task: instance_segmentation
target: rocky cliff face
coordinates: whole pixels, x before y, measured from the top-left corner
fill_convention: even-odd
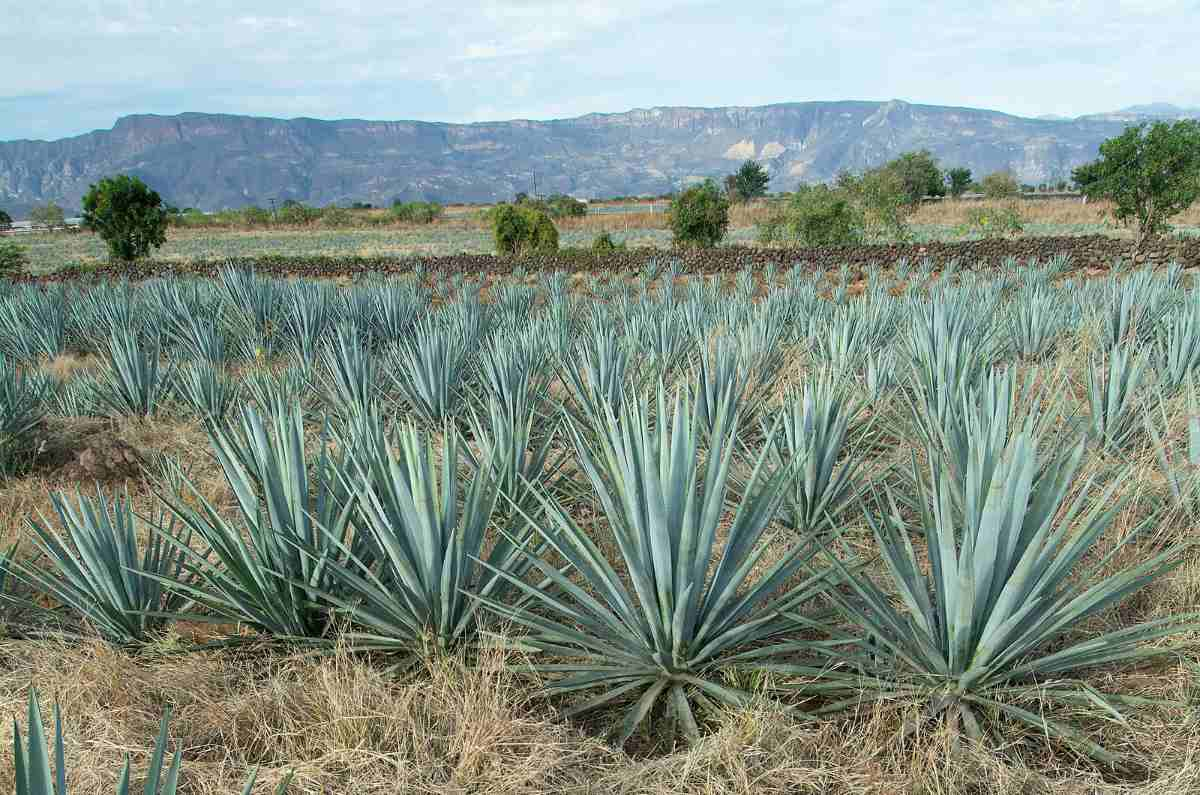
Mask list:
[[[1095,157],[1099,143],[1121,130],[1128,120],[1090,116],[1072,120],[1028,119],[985,110],[909,104],[846,101],[717,108],[664,107],[559,120],[462,124],[264,118],[191,113],[168,117],[143,115],[121,118],[112,129],[61,140],[0,142],[0,207],[18,213],[50,200],[74,209],[91,181],[119,171],[139,175],[174,205],[214,209],[294,199],[315,204],[357,201],[388,203],[397,198],[448,201],[504,200],[536,183],[538,192],[563,192],[585,197],[664,193],[699,177],[728,173],[742,160],[755,157],[769,166],[772,191],[830,178],[841,170],[871,167],[909,149],[928,148],[946,165],[967,165],[977,174],[1011,168],[1022,181],[1033,183],[1069,178],[1070,169]]]

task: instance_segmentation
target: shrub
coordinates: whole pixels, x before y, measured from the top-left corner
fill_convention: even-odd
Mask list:
[[[709,179],[682,192],[671,201],[669,213],[669,225],[673,233],[673,242],[677,245],[705,247],[715,246],[724,236],[729,224],[729,201],[721,192],[714,181]]]
[[[896,175],[901,185],[905,204],[916,206],[926,196],[943,196],[946,191],[944,178],[936,160],[927,149],[902,154],[881,168]]]
[[[972,171],[968,168],[962,167],[950,168],[946,173],[946,179],[948,191],[952,197],[957,198],[963,195],[968,189],[972,183]]]
[[[240,222],[248,226],[265,226],[270,224],[273,219],[272,213],[270,211],[254,205],[240,209]]]
[[[321,215],[321,210],[307,206],[293,200],[287,200],[276,214],[276,219],[282,224],[302,226],[308,224],[318,219]]]
[[[58,205],[52,202],[45,205],[34,207],[30,212],[30,219],[33,223],[47,227],[51,229],[65,227],[65,214],[62,208]]]
[[[584,217],[587,213],[587,205],[571,196],[560,194],[553,194],[545,200],[546,210],[552,218],[577,217]]]
[[[862,214],[865,238],[877,241],[888,239],[904,241],[910,238],[907,216],[913,205],[909,203],[903,179],[895,170],[884,167],[869,170],[860,175],[844,173],[837,177],[837,187],[846,193]]]
[[[842,246],[858,244],[863,240],[865,223],[862,211],[853,202],[847,192],[824,185],[801,185],[785,203],[780,203],[770,217],[759,229],[759,241],[765,243],[796,243],[808,246]]]
[[[0,241],[0,271],[16,271],[20,270],[27,264],[28,260],[25,248],[14,242],[6,241]]]
[[[1016,203],[1012,202],[998,207],[972,207],[968,209],[967,218],[963,231],[987,236],[1004,235],[1019,235],[1024,229],[1022,216]]]
[[[339,207],[331,205],[323,210],[321,214],[321,221],[323,225],[333,227],[341,227],[348,226],[352,223],[353,218],[349,210]]]
[[[550,218],[545,212],[526,206],[502,204],[492,209],[489,213],[491,219],[495,244],[497,253],[518,256],[533,253],[551,253],[558,250],[558,232]]]
[[[607,254],[626,249],[626,244],[623,242],[618,243],[614,241],[609,232],[605,231],[597,236],[593,242],[591,248],[592,252],[598,254]]]
[[[1019,184],[1011,172],[1005,171],[998,171],[987,175],[981,180],[981,188],[986,197],[992,199],[1003,199],[1017,196],[1020,192]]]
[[[731,201],[740,202],[748,201],[765,195],[770,180],[770,176],[765,168],[755,160],[746,160],[736,173],[729,175],[726,179],[726,192]]]
[[[1200,196],[1200,121],[1183,120],[1171,124],[1160,122],[1130,126],[1122,134],[1100,144],[1100,159],[1075,170],[1073,179],[1089,199],[1111,199],[1116,205],[1114,215],[1118,222],[1135,224],[1137,248],[1148,239],[1167,232],[1167,219],[1191,206]]]
[[[405,223],[415,223],[428,224],[438,219],[443,214],[443,207],[437,203],[420,201],[406,202],[399,201],[393,204],[392,211],[394,218],[398,221]]]
[[[124,175],[105,178],[90,187],[83,199],[83,224],[95,232],[106,242],[110,258],[128,262],[148,256],[152,248],[160,247],[166,240],[167,213],[159,195],[138,178]]]

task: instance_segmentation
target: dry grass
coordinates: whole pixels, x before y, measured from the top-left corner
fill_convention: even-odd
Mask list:
[[[1099,690],[1173,701],[1184,706],[1135,709],[1125,724],[1081,718],[1088,734],[1131,759],[1131,769],[1118,774],[1100,770],[1039,735],[1014,731],[1015,745],[997,750],[962,745],[941,727],[901,739],[899,729],[920,707],[910,703],[885,704],[823,721],[805,721],[768,702],[710,717],[708,735],[696,746],[631,755],[597,741],[600,726],[579,726],[562,719],[502,653],[492,648],[472,662],[438,657],[407,679],[397,680],[369,661],[340,652],[324,657],[300,656],[280,647],[184,652],[189,628],[178,624],[160,644],[135,656],[100,644],[46,640],[0,641],[0,745],[8,747],[13,717],[22,720],[27,687],[35,685],[64,708],[72,792],[110,792],[124,754],[132,754],[136,770],[144,769],[162,710],[172,708],[171,745],[183,750],[185,793],[235,793],[252,769],[261,767],[258,792],[270,792],[287,771],[295,772],[292,793],[609,793],[657,795],[669,793],[890,793],[1012,795],[1019,793],[1177,795],[1200,791],[1200,724],[1192,714],[1200,697],[1193,668],[1182,658],[1141,669],[1108,668],[1093,672],[1087,680]],[[233,508],[228,486],[208,454],[204,432],[193,422],[159,419],[108,421],[56,420],[46,432],[65,449],[77,448],[97,424],[146,455],[168,454],[180,461],[204,496],[223,510]],[[1126,565],[1165,542],[1195,531],[1193,519],[1181,513],[1151,513],[1166,491],[1152,452],[1144,445],[1134,449],[1133,466],[1118,495],[1131,498],[1096,555],[1101,555],[1151,515],[1157,530],[1129,544],[1110,566]],[[1073,629],[1073,638],[1195,608],[1200,599],[1200,554],[1194,554],[1167,577],[1116,610]],[[49,512],[48,491],[78,486],[52,467],[0,484],[0,540],[23,537],[26,517]],[[1088,340],[1077,336],[1040,368],[1036,377],[1049,385],[1064,377],[1073,388],[1062,390],[1080,411]],[[871,481],[906,489],[911,448],[904,437],[870,440]],[[1186,408],[1178,398],[1168,405],[1167,442],[1185,444]],[[138,512],[152,513],[156,499],[146,482],[129,484]],[[1084,474],[1111,481],[1119,462],[1094,456]],[[896,400],[868,407],[894,422],[908,410]],[[0,790],[12,785],[12,758],[0,759]],[[804,363],[798,356],[780,390],[802,379]],[[66,373],[89,364],[58,359],[46,367]],[[587,499],[572,509],[589,522]],[[651,736],[632,746],[643,750],[657,746]]]
[[[1073,198],[1018,201],[1017,206],[1025,223],[1048,224],[1100,224],[1111,218],[1113,208],[1110,202],[1089,202],[1085,204],[1081,199]],[[965,224],[972,209],[995,209],[1007,206],[1012,202],[998,201],[945,201],[925,203],[910,216],[909,221],[916,225],[945,226],[957,226]],[[1172,223],[1190,226],[1200,225],[1200,205],[1196,205],[1172,219]]]
[[[415,681],[393,681],[368,664],[341,653],[322,658],[229,652],[131,656],[102,645],[69,646],[50,641],[1,643],[0,703],[4,718],[23,720],[25,692],[31,681],[63,707],[72,792],[110,792],[124,754],[131,754],[136,771],[144,770],[161,711],[172,708],[171,745],[184,751],[183,793],[235,793],[252,769],[260,768],[258,792],[267,792],[291,770],[295,775],[290,793],[642,793],[649,795],[672,793],[989,793],[1187,793],[1200,786],[1199,735],[1179,714],[1146,717],[1112,732],[1115,742],[1147,765],[1145,782],[1106,783],[1098,773],[1038,751],[1038,738],[1027,738],[1031,757],[1046,757],[1038,770],[983,749],[961,746],[942,730],[896,741],[897,729],[913,705],[887,705],[837,721],[801,722],[765,702],[723,716],[714,732],[696,746],[653,758],[636,758],[606,746],[556,718],[548,706],[530,697],[530,687],[511,673],[500,653],[491,650],[474,666],[455,659],[433,660]],[[12,761],[0,761],[0,788],[12,786]],[[0,743],[11,742],[11,728],[4,728]],[[1180,677],[1172,677],[1166,687],[1178,688]]]

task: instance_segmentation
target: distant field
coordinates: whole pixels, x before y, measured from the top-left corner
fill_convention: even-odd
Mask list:
[[[479,221],[453,217],[425,226],[329,229],[323,227],[271,229],[171,229],[166,245],[156,254],[156,258],[175,261],[269,255],[385,256],[483,254],[494,252],[490,231]],[[608,212],[557,221],[561,246],[588,247],[600,232],[609,232],[616,241],[637,247],[669,248],[671,241],[664,212]],[[1104,206],[1065,200],[1023,203],[1024,235],[1043,236],[1103,234],[1123,237],[1129,233],[1106,218]],[[104,246],[98,237],[85,232],[19,236],[18,242],[28,248],[31,272],[44,273],[70,266],[94,264],[107,258]],[[946,202],[922,206],[910,219],[915,242],[967,240],[979,237],[964,230],[969,208],[987,205]],[[734,208],[727,243],[752,244],[756,236],[755,224],[764,218],[768,208],[761,205]],[[1182,233],[1200,235],[1200,209],[1195,208],[1176,219],[1177,227]]]

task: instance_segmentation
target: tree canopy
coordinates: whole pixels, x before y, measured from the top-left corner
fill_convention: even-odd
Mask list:
[[[765,195],[771,177],[763,165],[751,159],[745,161],[737,172],[726,178],[726,188],[731,200],[736,201],[748,201]]]
[[[126,175],[118,175],[105,178],[90,187],[83,199],[83,224],[94,231],[104,240],[113,259],[129,261],[148,256],[152,248],[160,247],[164,242],[168,216],[160,196],[137,177]]]
[[[949,169],[946,173],[946,179],[948,191],[951,196],[957,198],[963,195],[972,183],[972,173],[971,169],[964,167],[957,167]]]
[[[1114,215],[1118,221],[1135,225],[1135,245],[1138,249],[1149,239],[1161,235],[1169,229],[1168,219],[1186,209],[1200,197],[1200,121],[1183,120],[1172,123],[1164,122],[1144,123],[1130,126],[1121,134],[1100,144],[1100,158],[1073,171],[1074,182],[1089,199],[1109,199],[1115,204]]]

